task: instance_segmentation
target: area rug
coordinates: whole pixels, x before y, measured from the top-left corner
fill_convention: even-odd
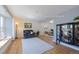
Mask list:
[[[53,46],[45,42],[39,38],[35,37],[37,38],[34,38],[22,39],[22,53],[25,54],[41,54],[48,50],[52,49],[53,47]]]

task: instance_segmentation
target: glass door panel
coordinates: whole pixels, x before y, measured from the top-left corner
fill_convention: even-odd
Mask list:
[[[60,40],[60,26],[57,26],[57,34],[56,32],[57,36],[56,34],[58,40],[59,38]]]
[[[61,31],[62,35],[62,40],[66,42],[71,43],[72,39],[72,34],[73,30],[72,29],[72,25],[70,24],[65,24],[67,25],[62,25],[62,30],[61,28],[62,32]]]
[[[67,32],[68,36],[68,42],[73,43],[73,24],[68,24],[67,29],[68,27],[68,34]]]
[[[67,25],[62,25],[61,33],[62,35],[62,40],[66,42],[68,42],[68,33],[67,35],[68,32]]]
[[[75,36],[74,34],[75,38],[74,37],[75,44],[79,45],[79,24],[75,24],[75,34],[74,32]]]

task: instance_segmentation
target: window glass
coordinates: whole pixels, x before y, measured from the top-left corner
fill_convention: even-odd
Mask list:
[[[5,37],[4,32],[5,30],[4,27],[5,29],[4,24],[4,17],[2,16],[0,16],[0,40],[1,40]]]
[[[9,36],[11,37],[12,35],[12,17],[8,17],[2,16],[0,14],[0,40],[2,40]]]

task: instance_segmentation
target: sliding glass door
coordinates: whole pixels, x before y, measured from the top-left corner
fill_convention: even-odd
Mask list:
[[[57,24],[56,28],[57,26],[56,30],[57,28],[56,32],[57,34],[56,37],[57,35],[57,40],[61,40],[63,42],[70,44],[79,46],[79,22],[74,22],[70,23],[60,24]]]
[[[62,30],[62,40],[69,43],[73,43],[73,25],[71,24],[66,24],[61,26],[63,27],[61,28]]]
[[[5,36],[5,31],[4,20],[4,16],[0,16],[0,40],[2,40]]]
[[[74,37],[75,35],[74,40],[75,44],[79,45],[79,24],[75,24],[75,28],[74,31],[75,29]]]
[[[12,36],[12,18],[10,17],[6,17],[1,15],[0,18],[0,40],[2,40],[7,37],[10,36]]]

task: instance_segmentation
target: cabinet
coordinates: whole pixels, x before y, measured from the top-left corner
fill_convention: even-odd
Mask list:
[[[56,42],[58,43],[59,42],[60,44],[61,41],[66,43],[79,46],[79,22],[74,22],[70,23],[58,24],[56,26]]]

